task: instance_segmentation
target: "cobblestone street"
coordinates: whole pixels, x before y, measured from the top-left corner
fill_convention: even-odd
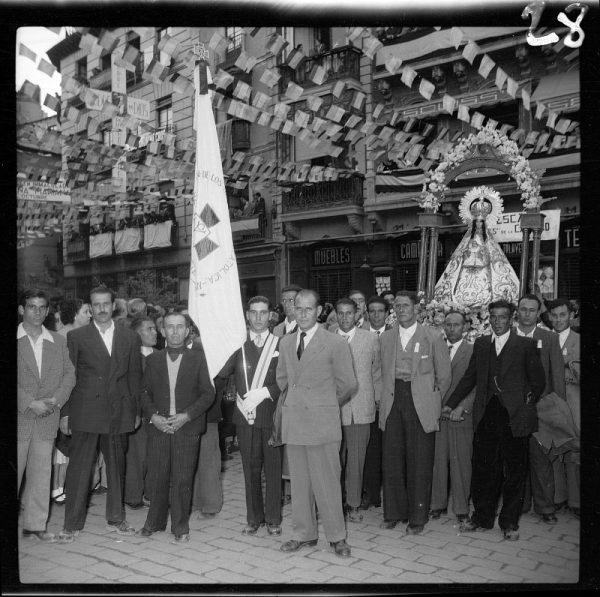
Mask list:
[[[570,512],[558,512],[558,524],[550,527],[533,514],[526,514],[521,517],[519,542],[506,542],[498,528],[486,532],[459,535],[455,518],[448,515],[428,523],[423,534],[418,536],[404,536],[404,524],[392,530],[380,530],[381,508],[366,511],[363,523],[348,523],[348,541],[352,548],[352,557],[345,559],[337,558],[326,541],[320,525],[319,545],[291,554],[281,553],[279,545],[291,537],[291,505],[285,505],[282,537],[272,539],[263,527],[254,538],[240,534],[245,522],[245,498],[239,451],[226,465],[222,475],[225,499],[221,513],[211,520],[192,514],[190,542],[184,545],[172,545],[170,532],[157,533],[148,539],[118,536],[105,530],[104,513],[105,495],[93,495],[85,528],[72,544],[44,544],[19,536],[20,580],[24,583],[84,583],[201,584],[374,583],[396,584],[423,583],[574,583],[578,581],[580,522]],[[62,528],[64,509],[54,505],[48,529],[57,534]],[[144,510],[127,511],[128,521],[137,529],[143,525],[146,514]]]

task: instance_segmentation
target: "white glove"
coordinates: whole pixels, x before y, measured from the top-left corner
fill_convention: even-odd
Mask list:
[[[248,391],[244,396],[243,404],[244,410],[248,413],[255,410],[260,403],[267,398],[270,398],[270,394],[268,388],[263,387]]]
[[[255,413],[247,413],[244,407],[244,402],[238,395],[236,400],[237,406],[241,413],[250,425],[254,425]]]

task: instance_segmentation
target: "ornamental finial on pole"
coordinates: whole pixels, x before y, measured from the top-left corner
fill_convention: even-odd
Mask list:
[[[196,60],[203,61],[208,61],[209,57],[209,52],[207,48],[206,50],[205,44],[200,42],[196,42],[193,47],[193,52],[196,57]]]

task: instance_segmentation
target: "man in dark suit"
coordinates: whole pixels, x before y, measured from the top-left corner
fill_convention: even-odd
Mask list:
[[[281,535],[281,447],[274,447],[267,444],[272,432],[273,415],[276,403],[281,391],[276,383],[276,371],[278,360],[278,338],[269,332],[268,326],[270,309],[269,300],[263,296],[256,296],[249,299],[247,306],[246,317],[249,324],[249,337],[241,348],[232,355],[218,376],[224,384],[230,375],[234,375],[238,398],[233,417],[239,442],[244,474],[247,515],[247,524],[242,532],[247,535],[255,535],[260,527],[266,523],[268,534]],[[263,468],[265,480],[265,499],[263,499],[262,480]]]
[[[545,372],[545,384],[542,397],[554,392],[562,399],[566,399],[564,364],[557,335],[550,331],[536,326],[543,306],[540,300],[535,294],[526,294],[519,299],[517,311],[517,322],[516,333],[520,336],[528,337],[534,340]],[[557,519],[555,513],[554,494],[555,486],[552,459],[544,450],[533,434],[529,441],[529,459],[531,494],[533,501],[534,511],[541,516],[542,521],[548,524],[557,524]],[[531,497],[526,490],[525,499],[525,509],[528,509]]]
[[[61,413],[61,431],[66,434],[72,433],[70,460],[66,475],[65,490],[67,494],[64,527],[58,538],[60,542],[71,542],[85,524],[88,496],[98,444],[103,455],[107,472],[108,488],[106,503],[107,530],[126,535],[134,534],[134,529],[126,522],[123,500],[124,485],[126,437],[139,423],[139,394],[141,378],[140,338],[127,327],[116,325],[112,318],[115,297],[113,291],[103,285],[93,289],[90,293],[92,320],[89,325],[71,331],[67,338],[70,357],[76,372],[76,383],[69,401]]]
[[[379,426],[379,400],[376,405],[375,419],[370,425],[370,434],[365,457],[363,483],[363,497],[360,505],[360,509],[366,510],[370,507],[381,507],[382,471],[382,432]],[[379,338],[385,330],[392,328],[385,323],[389,313],[389,305],[384,298],[375,295],[367,301],[367,312],[370,319],[363,324],[363,329],[367,329]]]
[[[468,518],[471,477],[471,465],[473,440],[472,407],[475,395],[474,388],[454,410],[447,408],[445,403],[463,377],[469,363],[474,347],[463,338],[469,327],[463,314],[459,312],[450,312],[445,316],[444,327],[451,362],[452,382],[443,399],[440,430],[436,434],[430,518],[437,519],[447,509],[448,499],[448,469],[450,473],[450,485],[452,496],[453,511],[459,522],[463,522]]]
[[[462,531],[473,531],[493,528],[498,498],[502,491],[502,508],[497,521],[507,540],[519,539],[518,524],[522,508],[524,485],[527,472],[528,438],[537,428],[537,413],[535,404],[540,397],[544,387],[544,371],[533,340],[519,337],[510,327],[514,306],[506,301],[500,300],[489,304],[490,321],[492,336],[482,336],[476,339],[467,371],[446,403],[447,408],[455,409],[475,386],[476,394],[473,406],[473,427],[475,431],[473,449],[471,494],[474,506],[472,518],[461,525]]]
[[[283,288],[281,292],[281,303],[283,307],[285,315],[285,319],[273,329],[273,334],[279,337],[293,333],[297,330],[297,323],[295,318],[294,305],[295,297],[302,288],[294,283]]]
[[[146,474],[147,470],[146,455],[147,433],[146,424],[143,420],[136,430],[128,434],[126,454],[125,484],[124,493],[124,503],[133,509],[140,509],[149,503],[144,501],[149,492],[145,485]],[[157,331],[155,322],[152,318],[144,315],[136,315],[131,319],[130,329],[139,335],[141,342],[140,350],[142,357],[142,371],[145,367],[146,357],[154,352],[157,341]],[[142,299],[133,299],[138,301]]]
[[[298,292],[295,301],[295,314],[299,329],[297,333],[285,336],[280,342],[277,370],[277,383],[282,390],[288,389],[282,409],[282,439],[286,445],[290,468],[294,538],[282,544],[281,551],[294,552],[304,546],[317,545],[317,527],[315,500],[322,519],[327,539],[340,557],[349,557],[351,551],[345,539],[346,533],[342,502],[340,479],[340,459],[341,429],[340,408],[348,399],[357,386],[349,344],[337,334],[330,333],[320,326],[317,320],[322,308],[319,304],[319,295],[313,290],[305,289]]]
[[[70,359],[65,339],[59,334],[48,330],[42,325],[50,307],[48,297],[42,290],[29,290],[22,293],[18,310],[23,319],[17,330],[18,384],[17,392],[18,426],[17,442],[18,484],[20,489],[24,473],[26,478],[21,501],[23,509],[23,536],[44,542],[55,542],[55,535],[46,531],[49,509],[52,455],[53,447],[59,424],[59,411],[68,400],[75,381],[74,368]]]
[[[138,531],[137,536],[148,537],[155,532],[165,530],[170,509],[172,531],[175,543],[189,542],[189,520],[191,509],[192,489],[199,451],[200,435],[206,431],[206,412],[216,399],[203,350],[195,347],[186,348],[186,339],[189,333],[189,324],[184,314],[174,312],[166,315],[163,320],[163,328],[166,341],[166,348],[147,357],[141,401],[143,414],[148,423],[148,444],[147,448],[148,474],[150,481],[150,506],[144,526]]]

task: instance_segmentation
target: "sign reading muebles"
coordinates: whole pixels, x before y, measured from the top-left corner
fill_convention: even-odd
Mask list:
[[[351,253],[349,247],[329,247],[327,248],[318,248],[313,251],[312,262],[313,267],[351,264]]]

